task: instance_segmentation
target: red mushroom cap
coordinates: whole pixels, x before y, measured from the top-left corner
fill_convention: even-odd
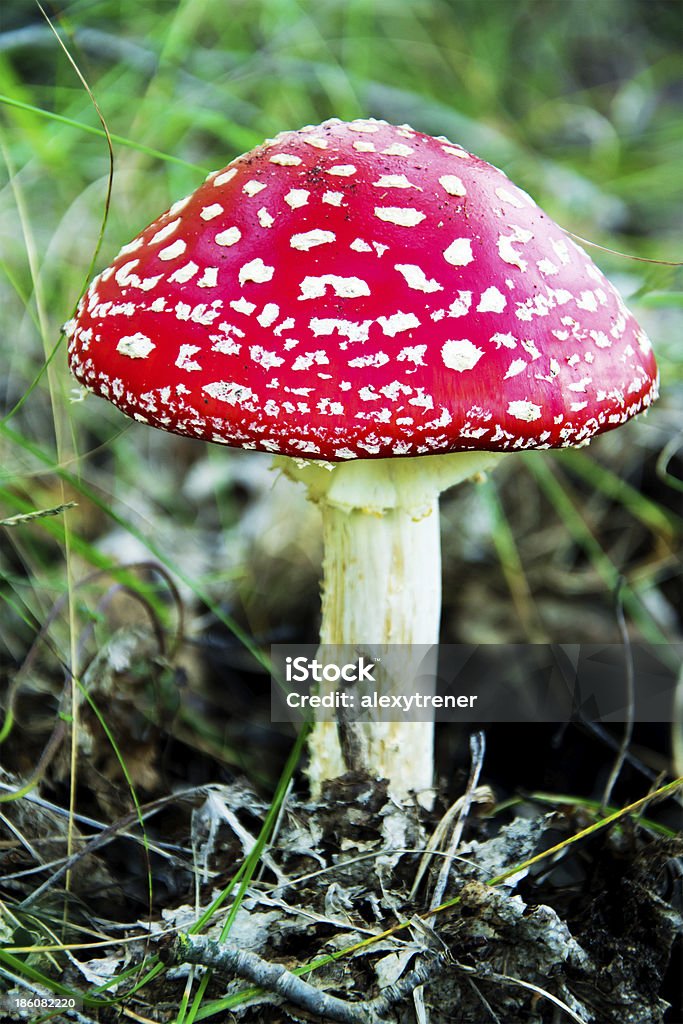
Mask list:
[[[413,455],[472,449],[507,450],[577,445],[641,412],[656,397],[657,371],[649,340],[624,305],[620,296],[579,246],[499,170],[448,141],[375,120],[333,121],[280,135],[209,176],[199,188],[152,223],[91,284],[67,329],[71,370],[83,384],[135,418],[170,431],[242,447],[325,460]]]

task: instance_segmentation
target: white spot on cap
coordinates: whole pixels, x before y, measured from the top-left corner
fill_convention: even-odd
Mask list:
[[[309,190],[299,189],[291,189],[284,197],[285,201],[293,210],[301,207],[307,204],[310,194]]]
[[[296,371],[304,371],[309,369],[314,365],[325,365],[329,364],[329,359],[324,350],[318,350],[298,355],[291,368]]]
[[[396,156],[409,156],[414,152],[413,148],[401,143],[395,143],[386,148],[381,151],[383,155]]]
[[[259,324],[264,327],[268,327],[272,325],[279,315],[279,306],[274,303],[267,303],[260,314],[256,318]]]
[[[454,175],[444,175],[439,178],[439,182],[447,193],[453,196],[461,197],[466,195],[466,189],[461,179]]]
[[[156,347],[150,338],[139,332],[133,335],[122,337],[117,344],[117,350],[120,354],[133,359],[142,358],[146,358],[155,347]]]
[[[474,257],[472,253],[471,242],[470,238],[456,238],[443,253],[444,259],[450,264],[454,266],[463,266],[467,265],[473,261]]]
[[[343,165],[336,165],[328,169],[327,173],[332,176],[349,177],[356,173],[357,168],[353,165],[349,164]]]
[[[269,158],[270,162],[277,165],[286,166],[299,166],[302,162],[300,157],[293,154],[283,153],[273,155]]]
[[[257,211],[257,216],[261,227],[270,228],[274,222],[274,218],[264,206]]]
[[[589,376],[581,379],[566,386],[568,390],[577,393],[585,393],[588,385],[592,383],[592,378]]]
[[[223,212],[223,208],[219,203],[214,203],[203,208],[200,214],[201,218],[206,221],[210,221]]]
[[[252,281],[256,283],[264,283],[270,281],[274,274],[274,267],[265,265],[261,258],[257,258],[241,266],[239,274],[239,281],[242,286],[247,281]]]
[[[524,350],[531,356],[532,360],[535,360],[541,357],[541,353],[538,349],[533,339],[522,339],[521,343]]]
[[[434,279],[427,278],[423,270],[419,266],[411,264],[399,264],[394,267],[404,278],[410,289],[431,293],[443,290],[442,286]]]
[[[211,325],[216,318],[220,315],[219,309],[212,307],[221,306],[220,299],[210,307],[205,303],[201,303],[192,308],[189,317],[195,323],[206,325]],[[186,315],[180,319],[189,319]]]
[[[376,152],[376,147],[372,142],[360,140],[357,140],[352,143],[354,149],[359,152]]]
[[[185,344],[180,346],[178,357],[175,362],[175,366],[186,371],[201,371],[201,365],[195,360],[191,358],[194,354],[200,351],[200,346]]]
[[[191,279],[196,274],[199,269],[198,265],[191,261],[184,266],[176,269],[169,277],[169,282],[185,283]]]
[[[160,274],[141,280],[139,287],[144,291],[148,291],[155,287],[158,282],[162,279],[163,275],[164,274]]]
[[[218,277],[218,268],[214,267],[206,267],[202,276],[197,283],[198,287],[209,288],[215,287],[217,285]]]
[[[401,332],[415,328],[420,326],[420,320],[412,313],[408,313],[398,312],[388,317],[381,316],[376,319],[385,335],[392,337]]]
[[[424,388],[417,388],[417,395],[409,400],[408,404],[413,406],[422,407],[426,409],[430,409],[434,407],[434,402],[432,396],[424,393]]]
[[[585,268],[586,274],[598,283],[604,283],[606,279],[600,270],[593,264],[588,263]],[[584,251],[579,248],[579,251],[586,255]]]
[[[596,312],[597,310],[597,301],[594,292],[587,290],[582,292],[576,302],[577,306],[585,311]]]
[[[379,131],[379,126],[367,120],[357,120],[347,124],[346,129],[353,132],[373,134]]]
[[[217,400],[225,402],[231,405],[241,404],[251,398],[254,393],[247,387],[236,382],[224,381],[218,381],[203,386],[202,390],[206,391],[209,395]]]
[[[517,303],[517,307],[515,311],[515,316],[519,319],[525,322],[531,322],[534,317],[544,317],[549,315],[551,309],[555,307],[556,303],[554,298],[552,289],[548,289],[547,295],[536,294],[522,303]]]
[[[500,349],[501,345],[506,348],[511,349],[515,349],[517,346],[517,340],[512,333],[496,333],[490,337],[490,341],[495,344],[497,349]]]
[[[188,194],[188,195],[176,201],[169,209],[168,214],[174,216],[178,213],[185,208],[192,198],[192,194]]]
[[[328,148],[328,144],[325,139],[317,136],[306,136],[303,141],[308,145],[312,147],[317,149],[324,150]]]
[[[467,438],[477,439],[485,435],[490,429],[486,427],[473,428],[468,426],[466,426],[460,430],[460,437]]]
[[[143,244],[143,238],[139,236],[132,241],[121,247],[117,256],[117,258],[130,254],[140,248]]]
[[[495,193],[498,198],[512,206],[519,209],[524,208],[524,203],[517,195],[502,187],[495,188]]]
[[[405,396],[410,395],[414,390],[411,386],[396,380],[380,388],[381,393],[393,403]],[[407,422],[413,422],[411,420]]]
[[[468,159],[470,155],[469,153],[460,147],[450,144],[452,145],[446,145],[442,147],[443,151],[448,154],[464,159]]]
[[[402,349],[398,354],[396,358],[399,362],[405,361],[414,363],[417,366],[424,365],[424,356],[427,349],[427,345],[418,345],[416,346],[408,346]]]
[[[291,330],[295,325],[295,319],[291,317],[288,317],[274,329],[274,334],[280,336],[285,331]],[[295,340],[287,342],[287,345],[295,345],[299,343]]]
[[[149,244],[155,244],[164,240],[172,234],[177,228],[180,223],[180,218],[177,219],[169,223],[155,233],[153,237],[150,239]]]
[[[332,335],[335,330],[341,335],[348,338],[350,342],[364,341],[368,340],[370,327],[373,321],[367,320],[359,322],[341,319],[329,318],[312,318],[309,325],[315,337]]]
[[[136,275],[131,273],[133,268],[139,264],[139,260],[135,259],[127,262],[115,272],[115,279],[121,287],[125,287],[129,285],[134,285],[138,286],[140,283],[140,278]]]
[[[491,312],[500,313],[505,309],[507,301],[505,295],[498,290],[495,286],[491,286],[482,293],[479,304],[476,308],[478,312]]]
[[[170,245],[161,250],[158,254],[158,259],[165,261],[173,260],[184,253],[186,249],[186,243],[183,239],[178,239]]]
[[[226,338],[219,336],[211,336],[214,343],[212,345],[212,351],[228,355],[234,355],[239,353],[241,348],[240,344],[230,337]]]
[[[325,293],[327,285],[332,286],[336,295],[343,298],[352,298],[371,295],[368,283],[356,277],[343,277],[332,274],[328,274],[318,277],[307,276],[300,284],[301,291],[300,300],[322,297]]]
[[[510,235],[500,235],[497,241],[497,246],[500,257],[503,261],[511,265],[514,265],[524,272],[528,264],[522,257],[513,247],[514,242],[523,244],[529,241],[533,238],[533,233],[527,230],[517,226],[512,226],[512,231]]]
[[[107,303],[103,304],[106,306],[110,305],[109,315],[116,315],[133,316],[139,307],[134,302],[122,302],[124,303],[112,304]]]
[[[216,176],[213,180],[214,187],[219,187],[229,182],[237,173],[237,168],[231,168]]]
[[[385,365],[390,361],[388,356],[381,351],[376,353],[362,356],[349,360],[348,366],[354,368],[379,367]]]
[[[448,426],[452,421],[452,416],[448,409],[443,406],[441,408],[441,412],[438,418],[424,425],[426,429],[435,430]]]
[[[405,175],[382,175],[377,181],[372,183],[373,187],[406,189],[419,187],[409,181]]]
[[[527,400],[518,400],[509,402],[507,410],[508,414],[518,419],[528,422],[533,422],[541,417],[541,407]]]
[[[566,241],[563,239],[558,239],[551,242],[553,249],[563,265],[566,265],[570,263],[570,257],[568,247]]]
[[[556,275],[559,271],[558,267],[553,262],[547,258],[537,261],[537,266],[540,272],[545,276],[549,276]]]
[[[350,245],[351,249],[357,252],[373,252],[373,248],[367,242],[360,238],[356,238]]]
[[[425,219],[426,215],[420,211],[413,208],[389,207],[375,207],[374,213],[380,220],[398,225],[398,226],[411,227],[418,225]]]
[[[471,370],[484,354],[484,350],[480,348],[467,339],[446,341],[442,348],[442,357],[444,364],[449,368],[461,372]]]
[[[269,351],[259,346],[252,346],[249,350],[252,360],[263,367],[265,369],[269,369],[273,367],[278,367],[282,365],[284,361],[283,357],[278,356],[275,352]]]
[[[652,350],[652,346],[649,338],[643,330],[639,329],[636,334],[636,339],[641,352],[645,355],[649,354]]]
[[[522,359],[517,359],[512,361],[503,379],[508,379],[515,376],[524,371],[528,364]]]
[[[458,318],[467,315],[471,307],[473,295],[472,291],[464,290],[459,290],[457,298],[453,301],[448,310],[449,317]]]
[[[251,315],[256,307],[255,304],[248,301],[242,296],[240,299],[230,302],[230,306],[236,311],[247,315]]]
[[[318,411],[322,414],[329,415],[343,415],[345,410],[342,403],[333,401],[327,398],[320,400],[317,406]]]
[[[214,240],[220,246],[228,247],[237,243],[241,237],[241,232],[238,228],[233,226],[217,234]]]
[[[322,201],[327,204],[337,207],[341,206],[344,194],[342,192],[330,191],[326,191],[322,197]]]
[[[303,233],[296,234],[291,237],[290,242],[290,247],[300,250],[307,251],[314,247],[335,241],[336,235],[332,232],[316,228]]]
[[[624,331],[626,324],[626,320],[623,314],[624,313],[620,313],[615,323],[610,332],[614,338],[620,338]]]
[[[254,180],[246,182],[242,189],[242,192],[250,197],[255,196],[268,186],[265,183]]]
[[[565,289],[561,289],[548,289],[549,298],[553,298],[558,306],[564,305],[572,299],[572,293]]]

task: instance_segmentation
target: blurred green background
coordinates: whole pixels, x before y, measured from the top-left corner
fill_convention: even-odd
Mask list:
[[[197,637],[207,625],[239,626],[257,641],[315,637],[319,559],[316,513],[295,490],[278,490],[263,457],[219,450],[132,424],[104,402],[80,396],[66,369],[60,326],[69,316],[92,268],[99,269],[152,218],[200,183],[206,174],[269,135],[330,117],[374,116],[449,137],[503,169],[567,229],[610,249],[661,262],[680,259],[683,164],[683,6],[676,0],[226,0],[76,0],[46,5],[58,38],[31,0],[4,0],[0,12],[0,398],[0,515],[5,518],[75,500],[79,506],[64,515],[4,531],[2,554],[4,671],[11,676],[46,619],[58,655],[68,662],[87,622],[101,628],[98,583],[76,586],[91,570],[150,556],[168,566],[180,582]],[[662,399],[648,416],[594,442],[589,451],[521,460],[481,488],[464,488],[445,501],[445,640],[618,639],[613,596],[620,575],[629,625],[652,639],[680,639],[681,428],[683,291],[681,268],[628,259],[594,248],[592,256],[619,287],[652,337],[663,373]],[[114,140],[115,175],[104,235],[97,253],[107,194],[109,154],[96,111],[75,67],[91,88]],[[61,632],[53,602],[69,593],[71,616]]]
[[[268,136],[328,118],[378,117],[451,139],[501,167],[566,229],[603,247],[589,250],[651,336],[663,376],[661,398],[647,415],[594,440],[587,450],[512,454],[486,482],[457,488],[442,499],[444,587],[442,639],[450,643],[621,642],[620,605],[632,639],[683,644],[682,558],[683,430],[683,277],[680,266],[683,216],[683,2],[668,0],[44,0],[50,28],[34,0],[0,0],[0,711],[0,788],[39,786],[42,808],[22,798],[3,805],[3,937],[50,947],[65,921],[60,876],[47,897],[48,927],[39,926],[40,902],[32,903],[20,931],[9,916],[60,858],[81,847],[72,826],[92,836],[130,827],[133,804],[167,808],[147,823],[153,861],[114,843],[74,867],[68,913],[86,924],[76,939],[114,934],[106,922],[150,919],[194,901],[199,843],[192,804],[178,792],[245,778],[262,792],[272,793],[292,747],[292,733],[271,724],[267,650],[271,642],[316,642],[321,546],[319,513],[297,486],[271,472],[267,456],[175,437],[128,420],[106,401],[82,394],[69,374],[61,330],[87,283],[141,228],[219,167]],[[575,723],[567,728],[503,725],[488,729],[484,780],[500,801],[534,789],[600,800],[615,754],[608,741]],[[637,727],[613,799],[633,799],[672,769],[671,725]],[[471,768],[467,729],[442,725],[437,735],[436,772],[454,799]],[[163,983],[147,988],[158,1015],[191,996]],[[42,952],[11,968],[32,981],[51,963]],[[220,871],[231,871],[246,848],[220,845]],[[115,174],[108,204],[110,158],[93,96],[112,135]],[[141,970],[113,950],[115,969],[139,980]],[[245,828],[258,831],[263,808],[253,802]],[[644,862],[643,848],[628,831],[626,846]],[[610,855],[608,872],[625,870],[621,846],[618,861]],[[580,879],[594,862],[583,852]],[[73,962],[55,961],[74,980]]]

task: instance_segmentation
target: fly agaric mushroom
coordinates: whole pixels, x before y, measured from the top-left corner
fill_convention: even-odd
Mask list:
[[[325,549],[321,639],[324,645],[386,644],[429,645],[438,641],[440,609],[439,492],[486,467],[506,451],[579,445],[642,412],[656,396],[657,374],[650,343],[612,286],[581,248],[499,170],[449,141],[376,120],[332,121],[277,136],[218,171],[139,234],[91,284],[66,328],[71,369],[82,384],[143,423],[213,442],[275,453],[322,507]],[[395,796],[432,787],[432,723],[396,723],[365,725],[365,767],[388,780]],[[312,737],[310,775],[313,788],[346,770],[333,723],[318,723]]]

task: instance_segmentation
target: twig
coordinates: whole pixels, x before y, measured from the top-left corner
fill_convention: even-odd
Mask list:
[[[471,977],[468,977],[467,981],[477,997],[490,1015],[492,1021],[496,1024],[502,1024],[502,1022]]]
[[[587,1024],[586,1019],[577,1013],[573,1009],[547,989],[533,983],[509,975],[497,973],[493,971],[479,971],[457,964],[462,970],[470,970],[481,979],[520,987],[532,992],[537,996],[545,998],[566,1014],[577,1024]]]
[[[352,1002],[327,994],[286,969],[283,965],[268,961],[249,951],[232,948],[204,937],[179,934],[171,946],[161,950],[161,959],[167,963],[188,963],[202,965],[224,973],[234,974],[282,997],[298,1008],[314,1015],[316,1019],[332,1021],[342,1024],[387,1024],[385,1016],[391,1007],[412,993],[418,986],[426,984],[442,970],[448,958],[448,954],[440,953],[408,973],[397,982],[384,988],[380,996],[370,1000]]]
[[[461,860],[475,870],[482,870],[469,857],[462,857],[444,850],[453,823],[461,814],[466,801],[474,802],[491,806],[495,803],[491,789],[486,784],[476,788],[470,797],[463,794],[454,801],[441,818],[429,839],[425,847],[414,849],[407,849],[396,851],[403,853],[418,853],[422,855],[409,893],[411,900],[416,896],[423,878],[433,858],[449,856],[453,859]]]
[[[478,784],[485,756],[485,735],[483,731],[476,731],[470,738],[471,767],[467,785],[459,815],[453,830],[447,851],[440,870],[430,904],[431,911],[442,902],[448,881],[453,861],[461,839],[465,824],[471,808],[474,794]],[[429,924],[433,924],[434,917],[430,917]]]

